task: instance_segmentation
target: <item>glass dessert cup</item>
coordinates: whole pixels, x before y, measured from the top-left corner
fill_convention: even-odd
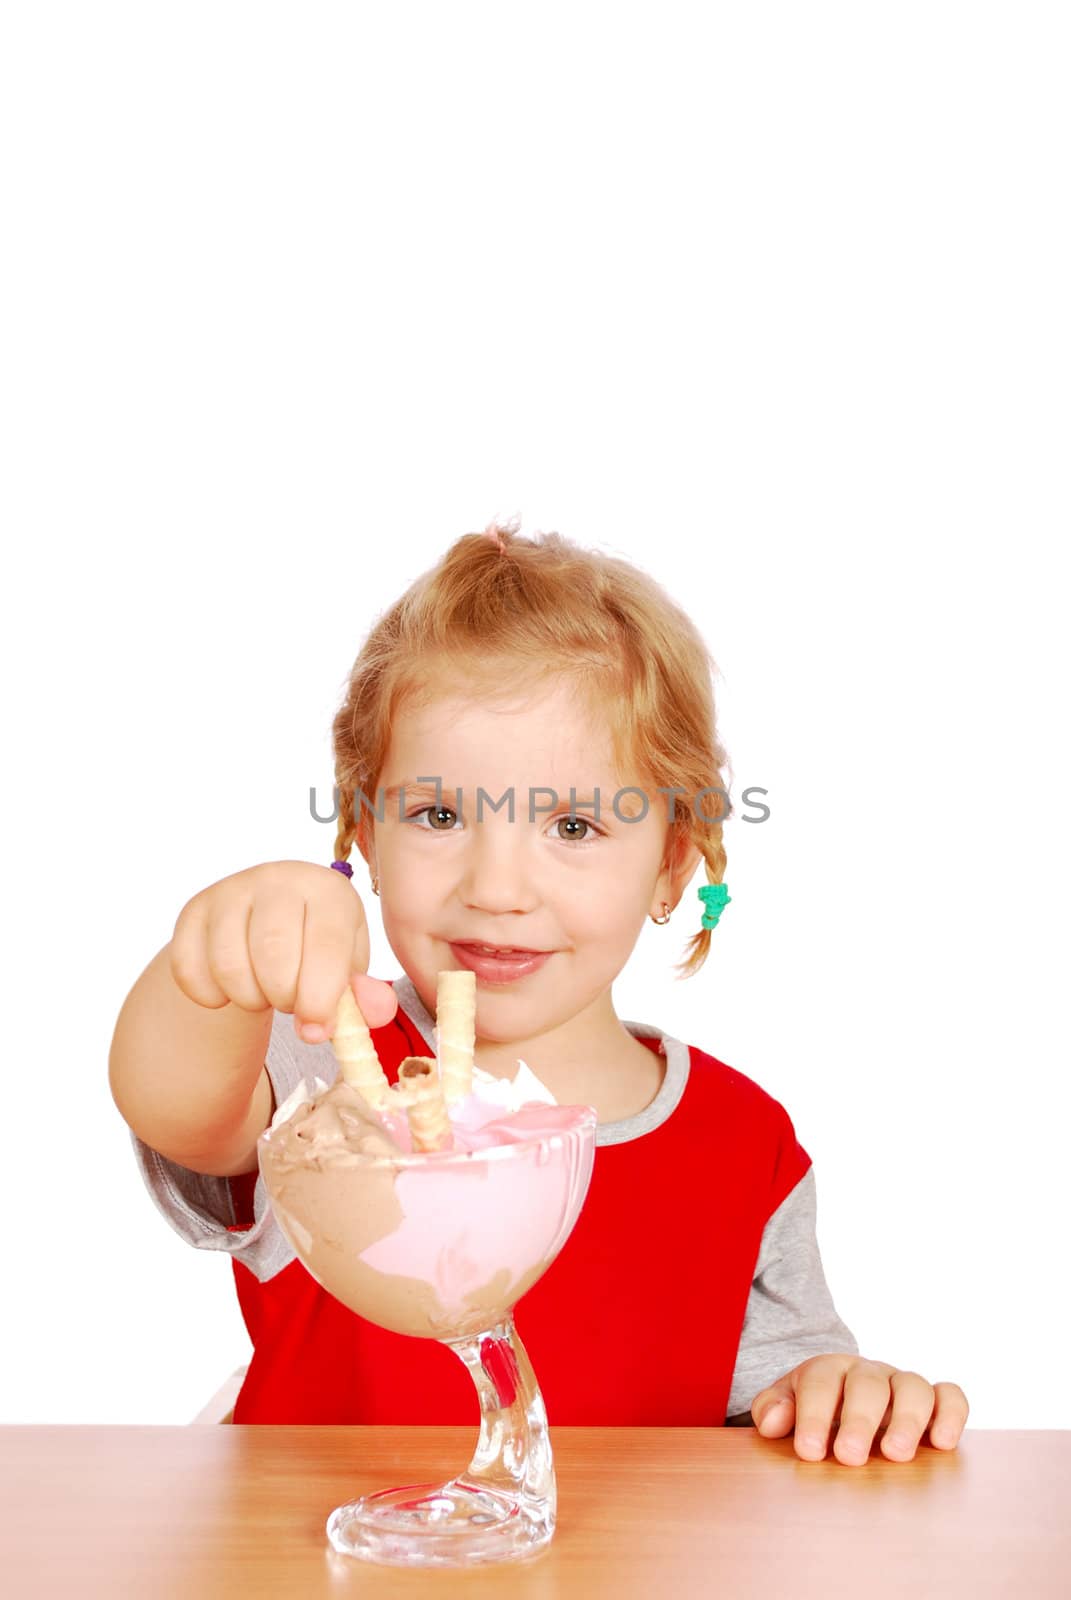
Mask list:
[[[392,1331],[437,1339],[455,1352],[473,1378],[479,1404],[480,1434],[469,1467],[448,1481],[381,1490],[336,1507],[325,1531],[335,1552],[391,1565],[452,1567],[529,1558],[551,1542],[556,1522],[556,1486],[546,1412],[533,1369],[513,1323],[513,1308],[550,1266],[577,1222],[589,1185],[594,1161],[596,1114],[589,1106],[555,1107],[555,1130],[490,1148],[392,1155],[345,1154],[319,1167],[292,1168],[280,1157],[270,1128],[258,1140],[261,1173],[280,1229],[314,1279],[356,1314]]]

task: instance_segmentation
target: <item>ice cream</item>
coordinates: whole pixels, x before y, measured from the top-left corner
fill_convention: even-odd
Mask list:
[[[475,1002],[473,974],[440,974],[439,1062],[412,1056],[399,1067],[399,1087],[391,1086],[353,1019],[357,1004],[340,1006],[344,1032],[341,1053],[337,1031],[333,1038],[341,1075],[330,1087],[320,1079],[301,1085],[280,1107],[258,1144],[261,1169],[279,1226],[312,1276],[349,1308],[385,1328],[415,1336],[453,1338],[479,1332],[500,1321],[549,1266],[569,1235],[588,1189],[593,1163],[596,1114],[591,1106],[560,1106],[523,1061],[513,1081],[497,1079],[473,1067],[470,1024]],[[452,1007],[443,1007],[445,977]]]

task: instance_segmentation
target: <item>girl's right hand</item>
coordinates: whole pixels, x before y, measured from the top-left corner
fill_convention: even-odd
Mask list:
[[[323,1040],[333,1029],[339,1000],[348,982],[369,1027],[381,1027],[395,1016],[398,1003],[390,984],[366,976],[371,947],[361,900],[345,876],[332,868],[301,861],[277,861],[254,866],[220,880],[191,897],[179,914],[169,948],[171,972],[177,986],[196,1004],[216,1010],[231,1002],[250,1013],[271,1009],[293,1014],[298,1035],[309,1042]]]

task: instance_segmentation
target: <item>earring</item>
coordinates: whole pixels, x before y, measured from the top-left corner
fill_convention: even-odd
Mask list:
[[[668,903],[662,901],[662,909],[663,915],[660,917],[651,917],[651,921],[656,925],[661,926],[668,923],[671,915]]]
[[[372,892],[378,896],[379,894],[379,881],[377,875],[373,874],[371,881]]]

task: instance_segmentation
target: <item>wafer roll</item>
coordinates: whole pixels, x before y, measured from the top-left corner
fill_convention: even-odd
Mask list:
[[[348,983],[339,1002],[334,1031],[331,1036],[332,1047],[339,1064],[340,1073],[345,1082],[360,1091],[377,1110],[388,1103],[385,1097],[390,1088],[389,1082],[377,1057],[369,1030]]]
[[[415,1152],[453,1149],[453,1136],[437,1066],[434,1060],[428,1057],[408,1056],[399,1066],[397,1087],[403,1102]]]
[[[439,1066],[444,1096],[451,1105],[472,1092],[475,1030],[476,974],[468,970],[444,970],[437,974],[437,1045]]]

